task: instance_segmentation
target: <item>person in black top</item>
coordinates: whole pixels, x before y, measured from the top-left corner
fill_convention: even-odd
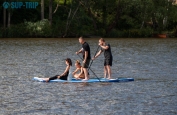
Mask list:
[[[68,59],[65,59],[65,62],[67,66],[66,67],[65,71],[60,75],[56,75],[52,77],[48,78],[41,78],[45,81],[48,82],[48,81],[56,79],[67,80],[69,73],[70,67],[72,66],[72,62],[70,58],[66,58]]]
[[[83,64],[82,65],[85,76],[85,79],[83,80],[88,80],[89,79],[87,67],[88,69],[89,65],[91,59],[90,48],[88,43],[84,41],[86,40],[82,39],[84,38],[82,37],[79,38],[79,43],[82,44],[82,48],[77,52],[75,53],[77,54],[82,53],[83,55]]]
[[[99,56],[103,51],[104,53],[104,58],[105,56],[104,63],[104,78],[106,78],[107,77],[107,73],[108,75],[108,79],[111,79],[111,67],[109,66],[112,66],[113,57],[111,51],[111,47],[109,43],[108,45],[102,37],[100,40],[99,38],[99,44],[98,44],[101,48],[101,50],[95,55],[96,56],[92,58],[93,60]]]

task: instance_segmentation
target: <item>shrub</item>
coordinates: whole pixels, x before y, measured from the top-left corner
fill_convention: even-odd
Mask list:
[[[28,32],[29,36],[34,37],[47,37],[51,35],[52,33],[51,34],[51,29],[49,25],[49,21],[46,19],[36,22],[27,22],[25,21],[24,23]]]
[[[4,37],[9,37],[7,38],[16,37],[26,37],[27,33],[25,25],[22,23],[23,24],[12,25],[8,28],[5,30],[5,34],[6,33]]]
[[[11,25],[8,29],[7,27],[6,30],[1,29],[0,36],[1,37],[15,38],[16,36],[16,38],[19,37],[25,37],[23,38],[30,37],[51,37],[52,35],[52,30],[49,24],[48,20],[41,20],[43,21],[33,22],[26,22],[26,21],[23,23],[15,25]]]

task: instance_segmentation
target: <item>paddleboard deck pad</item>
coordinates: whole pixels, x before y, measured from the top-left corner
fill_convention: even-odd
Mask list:
[[[74,78],[73,77],[71,81],[57,79],[48,81],[51,82],[66,82],[81,83],[86,82],[90,83],[97,82],[127,82],[134,81],[134,79],[132,78],[123,78],[111,79],[99,78],[101,79],[94,78],[87,80],[78,80]],[[34,77],[33,80],[40,82],[47,82],[41,78],[37,77]]]

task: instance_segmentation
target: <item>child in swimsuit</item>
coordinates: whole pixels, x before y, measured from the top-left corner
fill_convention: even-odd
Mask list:
[[[83,68],[81,65],[80,61],[78,59],[75,63],[76,70],[72,73],[75,78],[78,79],[84,79],[85,77],[84,73]],[[81,71],[78,73],[76,72]]]

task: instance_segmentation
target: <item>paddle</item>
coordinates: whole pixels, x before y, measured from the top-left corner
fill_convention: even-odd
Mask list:
[[[90,69],[95,76],[96,76],[99,81],[99,83],[100,81],[101,83],[100,78],[98,78],[96,74]],[[78,55],[81,60],[84,60],[79,56],[81,55]],[[86,65],[88,66],[87,63]]]
[[[98,46],[96,51],[94,55],[94,58],[97,53],[100,46]],[[89,73],[89,70],[93,62],[93,60],[92,60],[89,66],[88,71]]]

